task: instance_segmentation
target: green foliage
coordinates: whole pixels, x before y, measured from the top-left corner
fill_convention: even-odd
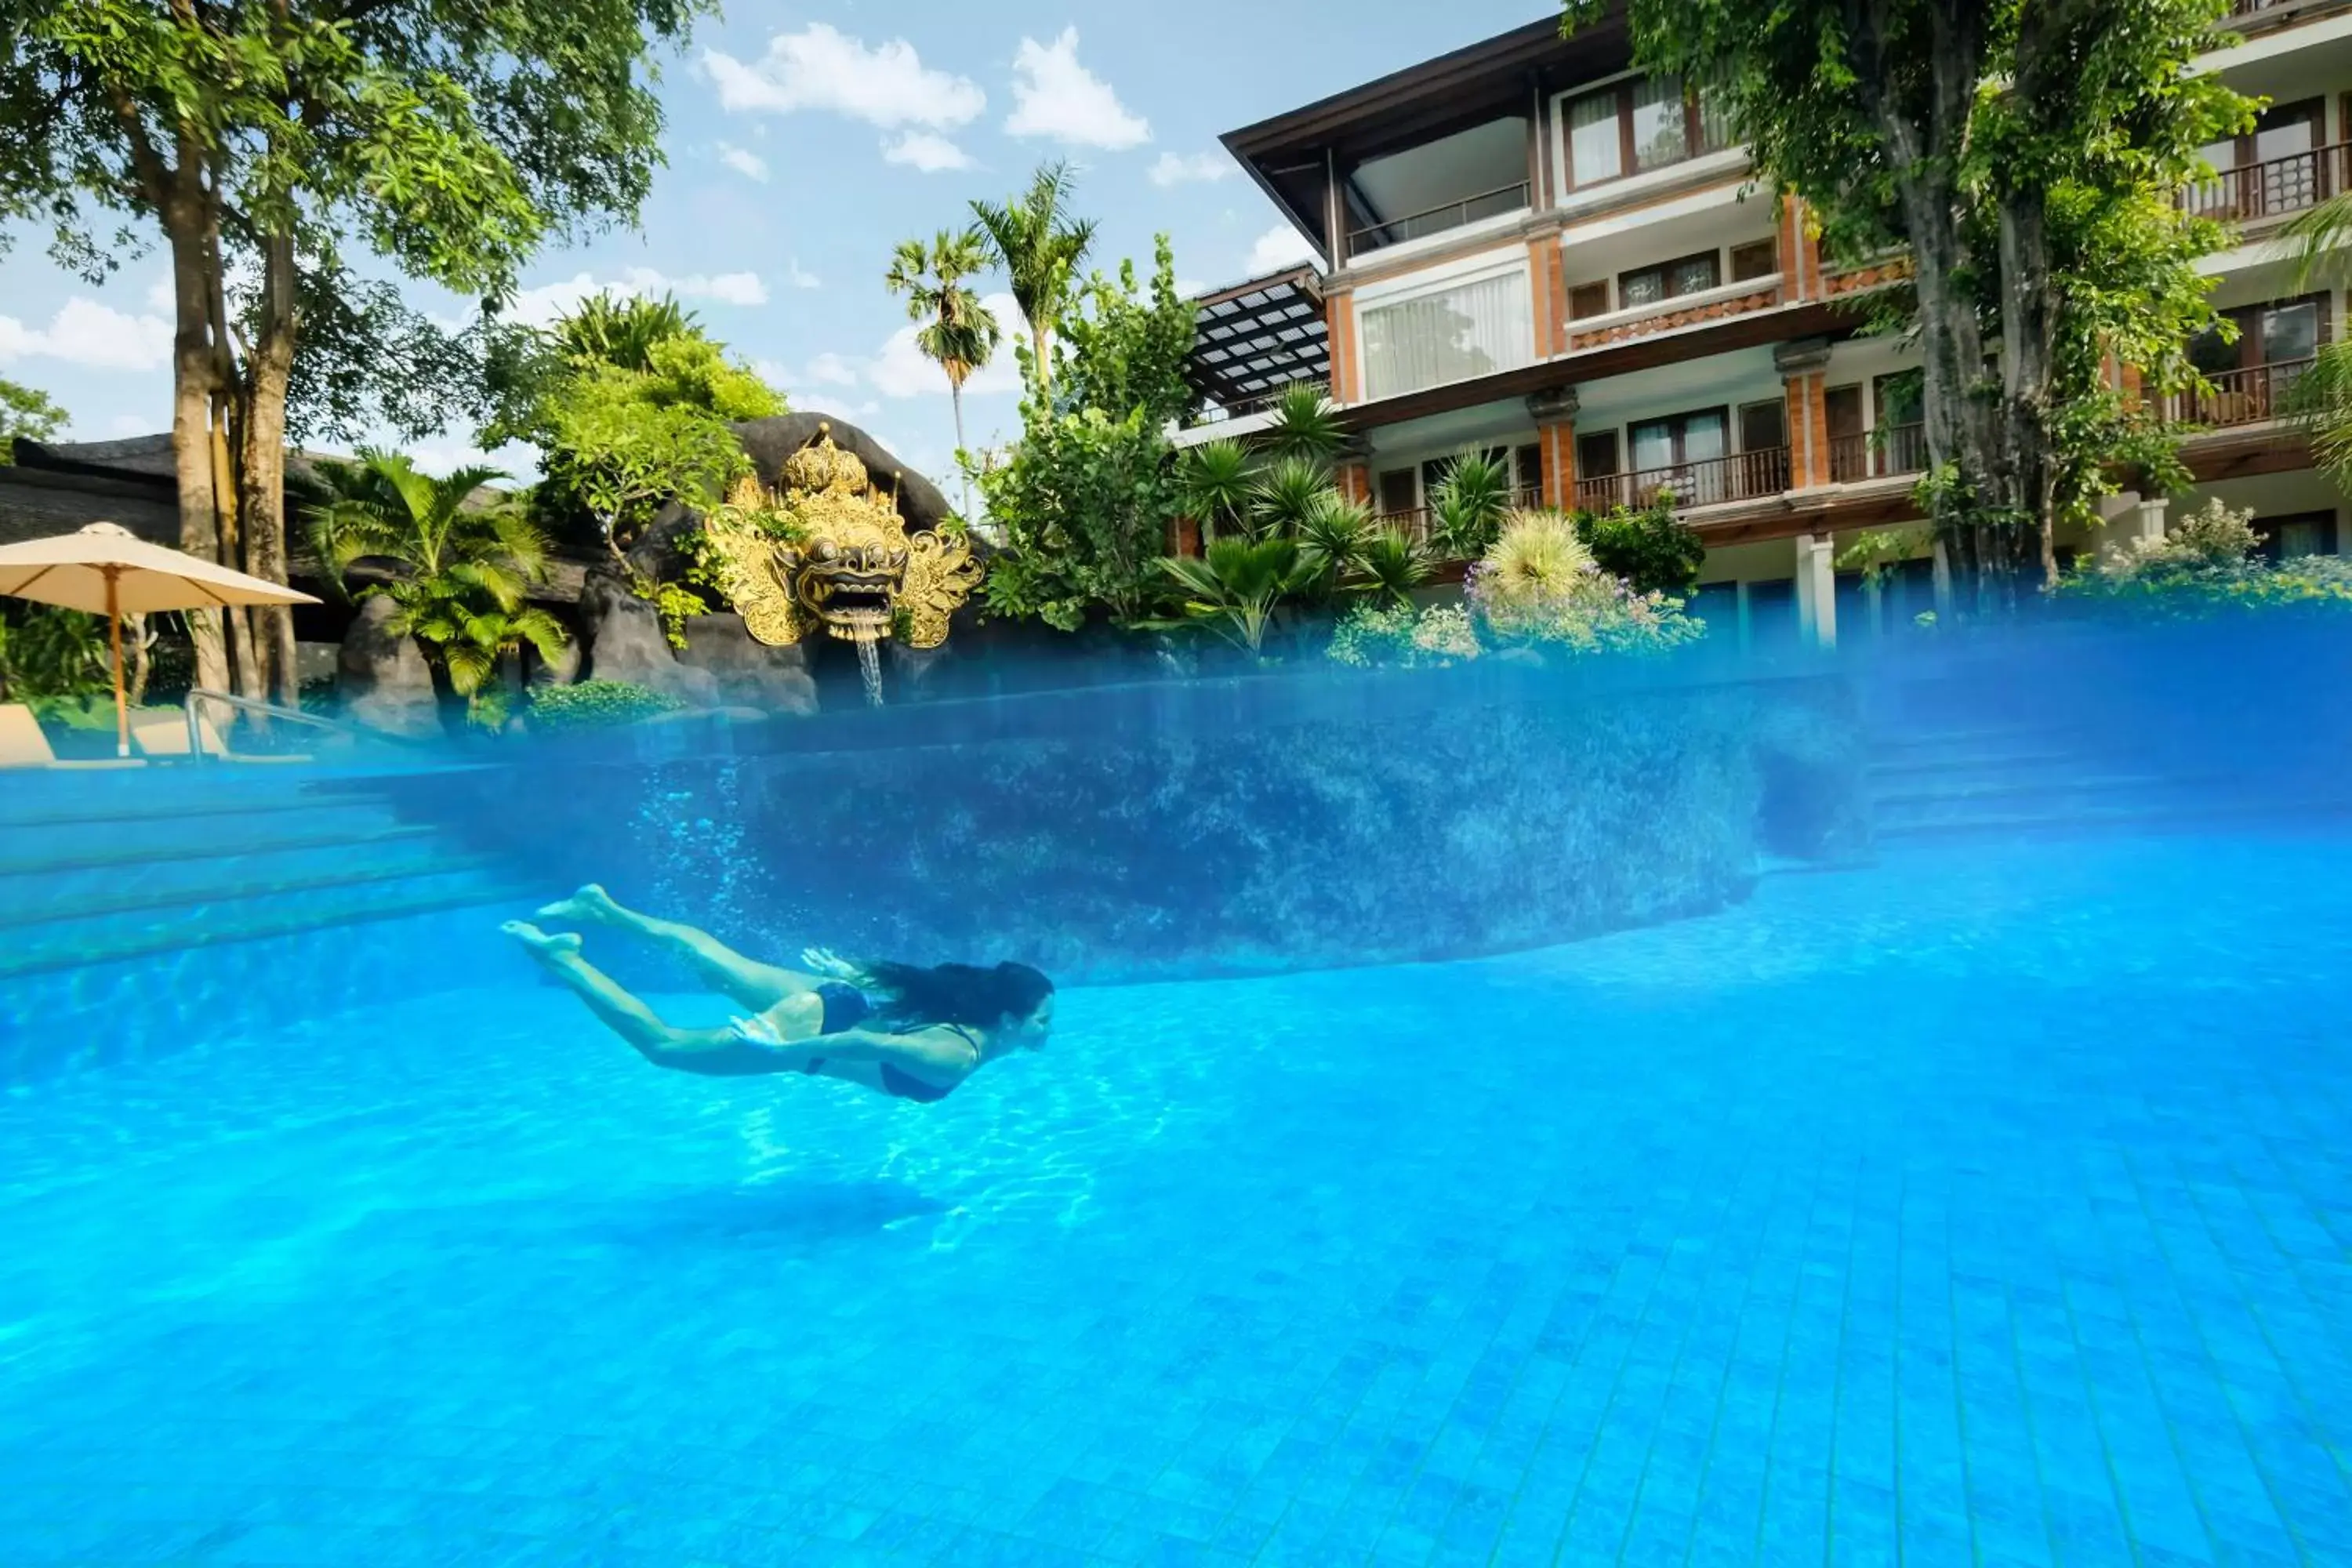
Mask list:
[[[1155,237],[1153,271],[1148,286],[1139,286],[1132,261],[1123,261],[1115,276],[1092,272],[1060,312],[1053,354],[1052,407],[1062,413],[1098,408],[1118,416],[1139,408],[1157,427],[1184,421],[1198,408],[1199,398],[1182,374],[1195,339],[1195,310],[1176,289],[1172,250],[1164,233]]]
[[[1273,422],[1258,437],[1263,448],[1277,458],[1296,458],[1328,466],[1338,458],[1347,437],[1340,422],[1338,405],[1318,384],[1301,383],[1284,389],[1275,405]]]
[[[1486,631],[1500,640],[1551,646],[1570,653],[1664,651],[1704,636],[1704,623],[1684,614],[1680,601],[1657,592],[1639,592],[1597,565],[1572,517],[1551,509],[1515,512],[1486,555],[1472,567],[1465,583],[1465,597]]]
[[[1192,332],[1191,309],[1174,291],[1172,256],[1161,238],[1149,297],[1139,294],[1130,268],[1123,267],[1115,281],[1096,274],[1062,318],[1063,342],[1055,352],[1063,380],[1050,391],[1034,386],[1023,406],[1024,437],[1003,462],[967,465],[1003,543],[991,565],[985,594],[992,613],[1040,619],[1060,629],[1075,630],[1096,605],[1124,625],[1144,616],[1161,595],[1164,579],[1154,563],[1165,549],[1169,524],[1184,505],[1184,483],[1165,438],[1165,426],[1192,398],[1180,374]]]
[[[1432,566],[1427,553],[1402,529],[1391,527],[1375,530],[1360,549],[1356,567],[1356,580],[1341,585],[1370,595],[1376,602],[1398,605],[1409,603],[1412,594],[1428,583]]]
[[[1441,668],[1479,658],[1484,649],[1469,610],[1458,604],[1435,605],[1418,610],[1405,603],[1367,603],[1355,605],[1337,624],[1326,652],[1331,661],[1351,668]]]
[[[2352,611],[2352,560],[2332,556],[2305,556],[2273,564],[2258,557],[2260,540],[2248,524],[2252,512],[2232,510],[2215,500],[2199,511],[2182,518],[2160,539],[2140,540],[2067,575],[2053,592],[2057,600],[2156,619],[2205,619],[2226,615],[2288,610]]]
[[[1663,499],[1640,512],[1618,507],[1604,514],[1579,513],[1576,530],[1601,570],[1625,581],[1636,594],[1657,593],[1685,599],[1697,588],[1706,550],[1697,534],[1676,516],[1670,500]]]
[[[630,723],[682,709],[684,704],[677,699],[634,683],[614,680],[591,679],[571,685],[537,688],[531,697],[528,715],[534,729],[551,731],[577,731]]]
[[[484,322],[455,331],[408,305],[396,283],[361,277],[336,260],[310,258],[297,275],[295,315],[301,324],[289,376],[286,415],[288,437],[294,443],[358,444],[375,432],[388,431],[404,440],[419,440],[483,416],[486,354],[493,333]],[[248,302],[241,326],[249,339],[257,339],[263,325],[257,302]]]
[[[886,289],[907,299],[908,319],[922,324],[916,340],[919,350],[942,368],[957,401],[959,448],[963,446],[959,399],[965,382],[991,361],[1002,338],[1002,326],[966,282],[988,265],[987,245],[977,226],[961,231],[940,230],[927,247],[921,240],[906,240],[898,246],[885,277]]]
[[[13,441],[19,437],[40,441],[52,440],[66,426],[69,417],[65,410],[39,391],[0,377],[0,466],[13,461]]]
[[[361,598],[381,594],[399,607],[389,626],[397,635],[414,637],[440,659],[456,691],[472,700],[487,683],[500,658],[527,643],[551,660],[560,654],[568,637],[554,616],[524,602],[529,587],[544,573],[548,542],[507,497],[477,505],[474,492],[502,475],[487,468],[467,468],[438,480],[423,474],[403,455],[363,449],[360,463],[321,466],[333,498],[310,512],[312,548],[339,588],[355,563],[372,558],[393,567],[393,580],[362,589]]]
[[[1179,499],[1185,513],[1201,525],[1204,542],[1213,542],[1222,531],[1245,528],[1255,474],[1251,453],[1241,442],[1230,437],[1222,437],[1188,449],[1179,461]]]
[[[1450,560],[1475,560],[1493,544],[1512,505],[1511,474],[1507,467],[1483,450],[1474,449],[1459,454],[1449,462],[1431,500],[1429,531],[1433,547]]]
[[[101,617],[54,605],[26,605],[14,623],[0,618],[0,694],[15,701],[65,700],[111,692],[108,623]]]
[[[1282,601],[1308,588],[1318,574],[1318,564],[1304,559],[1298,542],[1283,537],[1255,541],[1229,537],[1219,541],[1198,558],[1162,558],[1159,564],[1184,593],[1183,610],[1189,623],[1203,626],[1253,656],[1261,655],[1264,638]]]
[[[1312,490],[1299,517],[1287,532],[1299,548],[1300,559],[1310,570],[1315,585],[1327,594],[1337,589],[1343,580],[1362,571],[1374,539],[1380,533],[1368,507],[1326,488]],[[1284,468],[1297,460],[1286,459]]]
[[[1097,226],[1092,220],[1073,220],[1064,209],[1075,187],[1075,175],[1066,161],[1040,166],[1027,189],[1001,204],[974,199],[971,205],[977,226],[1008,279],[1008,287],[1031,330],[1032,344],[1025,363],[1041,400],[1047,397],[1052,373],[1047,345],[1054,325],[1059,321],[1069,285],[1090,247]]]
[[[1865,589],[1876,590],[1895,566],[1916,556],[1929,542],[1924,531],[1879,529],[1861,531],[1836,558],[1834,565],[1843,570],[1860,572]]]
[[[1258,534],[1297,533],[1328,510],[1334,497],[1328,468],[1312,458],[1292,456],[1278,458],[1260,470],[1251,488],[1251,516]]]
[[[1099,408],[1046,416],[1031,405],[1025,436],[1004,462],[980,468],[975,477],[1003,546],[992,560],[984,594],[992,614],[1040,619],[1065,632],[1077,629],[1092,607],[1102,606],[1120,624],[1131,624],[1147,612],[1161,592],[1161,574],[1153,563],[1165,548],[1167,523],[1179,506],[1178,485],[1162,431],[1139,408],[1118,417]]]

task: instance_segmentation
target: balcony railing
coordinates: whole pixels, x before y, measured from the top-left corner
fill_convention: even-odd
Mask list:
[[[2181,193],[2183,209],[2195,216],[2241,223],[2306,210],[2347,187],[2347,174],[2352,174],[2352,145],[2338,143],[2221,172],[2214,178],[2191,184]]]
[[[1906,424],[1885,427],[1882,431],[1834,437],[1831,442],[1831,479],[1837,483],[1853,483],[1870,479],[1910,475],[1924,472],[1927,466],[1927,448],[1923,424]]]
[[[1418,545],[1427,546],[1430,540],[1431,510],[1425,506],[1404,510],[1380,512],[1375,515],[1375,523],[1381,528],[1401,530]],[[1538,509],[1545,504],[1540,486],[1517,486],[1507,491],[1506,505],[1513,510]]]
[[[1401,243],[1434,235],[1528,207],[1530,186],[1525,180],[1471,196],[1351,231],[1347,237],[1346,250],[1349,258]]]
[[[2168,400],[2166,415],[2173,422],[2226,428],[2262,423],[2282,416],[2290,389],[2316,362],[2308,357],[2212,374],[2210,392],[2177,394]]]
[[[1676,510],[1780,495],[1790,488],[1790,453],[1787,447],[1772,447],[1718,458],[1618,474],[1580,478],[1575,487],[1577,507],[1586,510],[1604,510],[1612,507],[1646,508],[1669,492]]]

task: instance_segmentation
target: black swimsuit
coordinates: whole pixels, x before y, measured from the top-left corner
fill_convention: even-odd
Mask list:
[[[826,981],[819,985],[816,993],[824,1005],[819,1035],[837,1034],[848,1031],[871,1016],[874,1010],[870,1001],[860,989],[839,981]],[[953,1086],[943,1088],[908,1074],[888,1062],[878,1063],[881,1086],[893,1097],[919,1103],[936,1103],[950,1095]],[[948,1026],[972,1045],[976,1058],[981,1048],[979,1040],[961,1026]],[[812,1075],[820,1072],[825,1063],[824,1058],[812,1058],[803,1069]]]

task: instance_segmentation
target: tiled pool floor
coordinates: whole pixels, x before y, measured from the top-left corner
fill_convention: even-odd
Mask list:
[[[1867,874],[1773,879],[1750,907],[1717,918],[1484,963],[1069,994],[1057,1042],[931,1109],[882,1102],[819,1081],[707,1082],[652,1071],[517,963],[513,987],[341,1016],[0,1101],[0,1563],[919,1563],[2338,1564],[2352,1558],[2352,844],[2281,837],[1916,855]]]

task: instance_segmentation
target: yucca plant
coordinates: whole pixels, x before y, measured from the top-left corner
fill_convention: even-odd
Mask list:
[[[1475,560],[1494,543],[1513,504],[1511,477],[1506,464],[1479,450],[1462,452],[1451,461],[1431,499],[1430,537],[1433,546],[1451,559]]]
[[[1295,535],[1312,519],[1332,493],[1330,477],[1324,466],[1308,458],[1291,457],[1278,459],[1260,471],[1253,484],[1251,509],[1259,535]]]
[[[1301,561],[1310,569],[1318,586],[1328,592],[1338,590],[1349,577],[1361,573],[1365,552],[1378,532],[1369,506],[1327,488],[1296,529]]]
[[[385,595],[398,607],[388,626],[396,635],[413,637],[440,658],[454,689],[471,704],[502,658],[528,643],[548,658],[558,656],[568,637],[552,615],[525,603],[528,588],[545,573],[548,542],[508,498],[469,505],[476,490],[504,475],[488,467],[467,468],[437,479],[419,472],[404,455],[364,449],[358,463],[320,465],[334,499],[310,513],[313,550],[340,590],[351,567],[362,559],[383,560],[394,574],[388,581],[365,587],[357,597]]]
[[[1427,552],[1403,529],[1387,528],[1374,531],[1360,550],[1357,568],[1360,579],[1353,585],[1381,605],[1409,605],[1414,591],[1426,584],[1432,573]]]
[[[1282,601],[1310,587],[1316,569],[1301,559],[1301,547],[1294,539],[1274,538],[1257,541],[1231,537],[1219,540],[1199,558],[1163,558],[1160,563],[1185,593],[1185,624],[1201,625],[1255,657],[1261,656],[1264,638]]]
[[[1185,453],[1179,473],[1181,504],[1201,527],[1204,547],[1228,527],[1243,527],[1253,495],[1255,471],[1249,452],[1238,440],[1228,437],[1213,440]]]
[[[1337,458],[1347,438],[1339,418],[1339,407],[1318,384],[1301,383],[1283,390],[1274,406],[1274,420],[1262,435],[1263,445],[1276,458],[1295,458],[1327,465]]]

